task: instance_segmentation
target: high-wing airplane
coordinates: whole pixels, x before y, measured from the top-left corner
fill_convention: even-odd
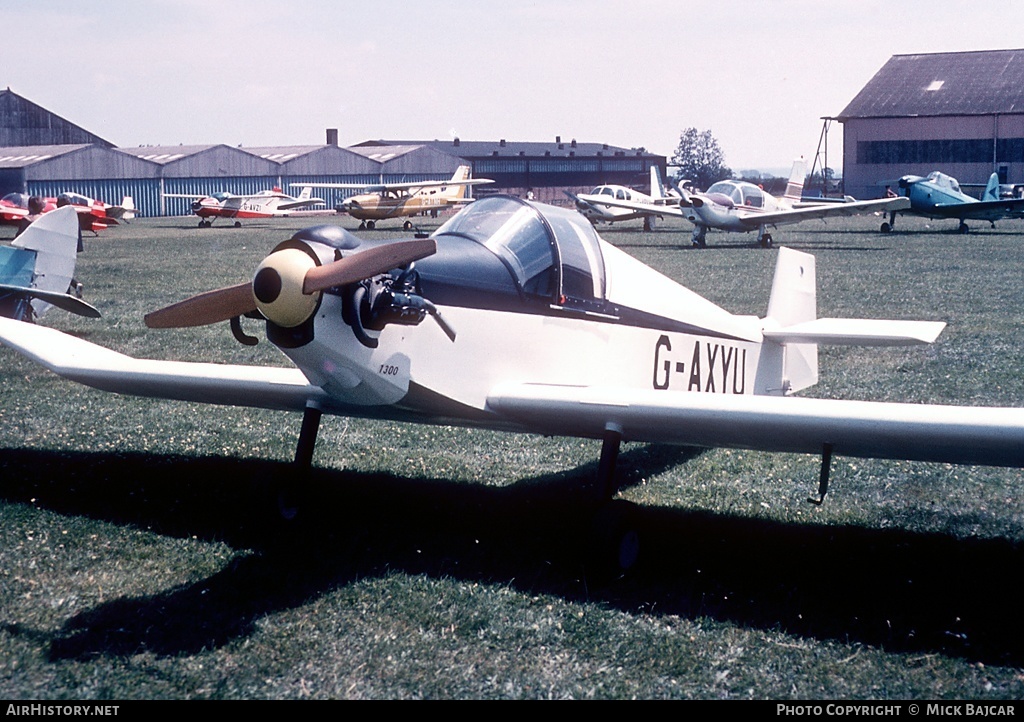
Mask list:
[[[137,211],[131,196],[124,196],[121,205],[116,206],[73,192],[64,192],[55,197],[44,197],[44,214],[64,205],[71,205],[77,211],[80,229],[95,233],[112,225],[117,225],[120,221],[134,218]],[[17,224],[29,214],[28,206],[29,194],[14,192],[0,198],[0,222],[7,224]]]
[[[364,192],[345,199],[335,207],[337,211],[344,212],[361,221],[360,229],[373,229],[379,220],[411,217],[425,211],[438,211],[448,207],[467,203],[473,200],[468,193],[470,186],[493,183],[492,179],[470,179],[471,166],[461,165],[449,180],[373,184],[323,183],[301,184],[316,187],[360,190]],[[402,226],[406,230],[411,229],[412,223],[407,219]]]
[[[604,202],[609,198],[653,206],[678,205],[681,194],[673,190],[666,190],[658,167],[653,165],[650,169],[650,195],[619,185],[603,185],[595,187],[589,194],[574,194],[566,191],[566,195],[575,203],[577,210],[594,223],[611,223],[642,218],[644,222],[644,230],[653,230],[655,219],[663,218],[663,213],[650,210],[641,210],[608,204]]]
[[[805,163],[800,159],[794,163],[784,196],[777,198],[765,192],[760,186],[747,182],[732,180],[725,180],[715,183],[704,193],[691,192],[682,187],[678,188],[681,197],[677,206],[659,207],[616,200],[605,201],[625,208],[658,212],[664,215],[683,217],[695,225],[691,240],[695,247],[705,247],[708,228],[732,232],[757,232],[757,241],[763,247],[772,247],[773,239],[767,228],[797,223],[807,220],[884,211],[898,210],[909,207],[910,203],[907,198],[893,198],[859,201],[849,199],[844,202],[809,202],[801,199],[805,173]]]
[[[288,216],[297,210],[324,203],[323,199],[312,197],[310,185],[306,184],[298,197],[285,194],[278,188],[247,195],[238,195],[226,192],[219,192],[208,195],[166,193],[164,197],[193,199],[192,210],[199,218],[198,228],[211,227],[214,220],[218,218],[235,219],[234,226],[241,227],[241,219],[252,219]]]
[[[818,344],[898,345],[932,343],[945,325],[940,322],[817,318],[814,256],[781,247],[765,318],[733,314],[660,274],[599,237],[590,223],[575,211],[499,195],[479,199],[448,220],[428,238],[396,242],[363,240],[337,226],[310,227],[278,245],[258,266],[251,280],[196,296],[146,315],[149,328],[196,326],[228,321],[240,342],[255,342],[241,330],[241,315],[265,318],[267,338],[295,364],[291,369],[133,358],[52,329],[0,319],[0,341],[67,379],[108,391],[152,397],[303,412],[293,483],[300,486],[310,466],[322,413],[602,439],[598,479],[606,505],[616,493],[615,463],[622,440],[816,454],[822,457],[817,502],[826,495],[832,455],[1024,467],[1024,409],[967,407],[792,397],[818,380]],[[623,564],[634,558],[636,536],[624,531],[614,549]]]
[[[42,317],[51,306],[57,306],[73,313],[94,318],[100,316],[99,311],[81,299],[81,286],[73,277],[77,258],[78,228],[78,216],[73,208],[63,207],[38,217],[9,245],[0,246],[0,315],[20,321],[34,322]]]
[[[1024,198],[1001,198],[999,179],[996,173],[991,174],[980,201],[962,192],[957,179],[935,170],[926,177],[911,175],[902,176],[898,183],[900,196],[909,199],[910,208],[899,211],[935,219],[946,218],[959,220],[958,230],[962,233],[968,233],[967,220],[986,220],[994,227],[995,221],[1009,217],[1020,217],[1024,209]],[[880,229],[884,233],[890,232],[895,226],[896,211],[890,211],[889,222],[883,222]]]

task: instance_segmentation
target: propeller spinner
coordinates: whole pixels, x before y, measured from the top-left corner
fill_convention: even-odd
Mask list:
[[[200,326],[227,320],[259,310],[267,319],[280,326],[293,327],[303,323],[316,308],[320,292],[333,287],[348,285],[403,266],[437,252],[434,239],[417,239],[377,246],[346,256],[334,262],[318,266],[311,256],[295,248],[286,248],[272,253],[259,265],[252,281],[203,293],[147,314],[144,320],[148,328],[170,328]]]

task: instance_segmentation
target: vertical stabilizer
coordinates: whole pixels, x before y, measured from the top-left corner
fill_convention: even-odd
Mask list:
[[[1000,193],[999,178],[997,173],[992,173],[989,178],[983,195],[981,199],[983,201],[996,201],[1000,199]]]
[[[816,301],[816,273],[814,256],[783,247],[779,250],[767,315],[764,322],[765,328],[775,329],[815,320],[817,316]],[[813,385],[818,381],[817,343],[779,343],[765,341],[756,385],[759,393],[780,394],[792,393]]]
[[[66,293],[73,278],[77,257],[79,226],[78,215],[73,205],[68,205],[46,213],[31,223],[10,245],[36,252],[36,257],[31,287],[50,292]],[[52,305],[35,298],[31,303],[38,318]]]
[[[660,173],[659,167],[653,164],[650,169],[650,193],[652,200],[665,199],[668,195]]]
[[[801,158],[794,161],[789,180],[788,180],[784,197],[792,201],[799,201],[802,196],[806,172],[806,165],[804,160]]]
[[[469,197],[469,191],[470,187],[468,184],[452,185],[443,191],[446,196],[456,199],[465,199]],[[454,183],[469,180],[471,169],[470,165],[460,165],[450,180]]]

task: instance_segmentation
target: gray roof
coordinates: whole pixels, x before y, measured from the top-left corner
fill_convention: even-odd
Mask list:
[[[886,63],[838,116],[839,120],[854,118],[968,115],[989,115],[999,113],[1024,113],[1024,49],[925,54],[895,55]]]
[[[458,139],[425,141],[421,140],[368,140],[350,147],[359,152],[368,147],[381,146],[427,146],[451,154],[466,158],[526,156],[535,157],[553,156],[558,157],[580,156],[587,157],[624,155],[631,156],[641,155],[646,156],[654,155],[641,148],[628,149],[600,143],[590,143],[578,142],[574,139],[564,140],[558,137],[552,142],[512,141],[505,140],[489,141],[467,141]]]
[[[93,147],[89,144],[71,144],[63,145],[25,146],[0,148],[0,168],[21,168],[73,152]]]

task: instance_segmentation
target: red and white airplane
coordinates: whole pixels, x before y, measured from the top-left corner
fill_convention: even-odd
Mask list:
[[[77,213],[81,229],[95,233],[112,225],[117,225],[122,220],[129,220],[136,216],[137,210],[131,196],[125,196],[118,207],[74,192],[64,192],[55,197],[43,197],[44,207],[42,212],[47,213],[66,204],[72,206]],[[7,224],[17,224],[29,214],[28,203],[30,195],[16,192],[7,194],[0,199],[0,222]]]
[[[164,194],[164,197],[177,198],[189,198],[193,200],[191,208],[194,214],[200,218],[198,227],[211,227],[214,220],[218,218],[235,219],[234,226],[241,227],[240,219],[254,219],[289,216],[293,211],[324,203],[323,199],[311,197],[311,186],[305,186],[297,198],[283,193],[279,187],[249,195],[238,195],[226,192],[220,192],[208,195],[182,194]]]
[[[140,396],[301,412],[304,416],[295,457],[300,484],[310,464],[322,413],[603,440],[598,475],[606,509],[617,490],[614,468],[621,440],[822,455],[818,501],[825,496],[832,455],[1024,467],[1024,409],[872,402],[792,396],[818,381],[818,344],[889,345],[932,343],[945,325],[940,322],[817,318],[814,256],[780,248],[766,317],[731,314],[602,240],[588,220],[574,210],[495,195],[469,205],[425,239],[394,242],[362,239],[334,224],[302,230],[274,248],[247,282],[198,295],[145,316],[150,328],[194,326],[230,321],[237,339],[252,342],[240,329],[240,316],[265,318],[267,337],[295,364],[291,368],[187,362],[130,357],[60,331],[0,318],[0,342],[66,378],[107,391]],[[617,519],[613,550],[624,567],[635,560],[637,536]]]

